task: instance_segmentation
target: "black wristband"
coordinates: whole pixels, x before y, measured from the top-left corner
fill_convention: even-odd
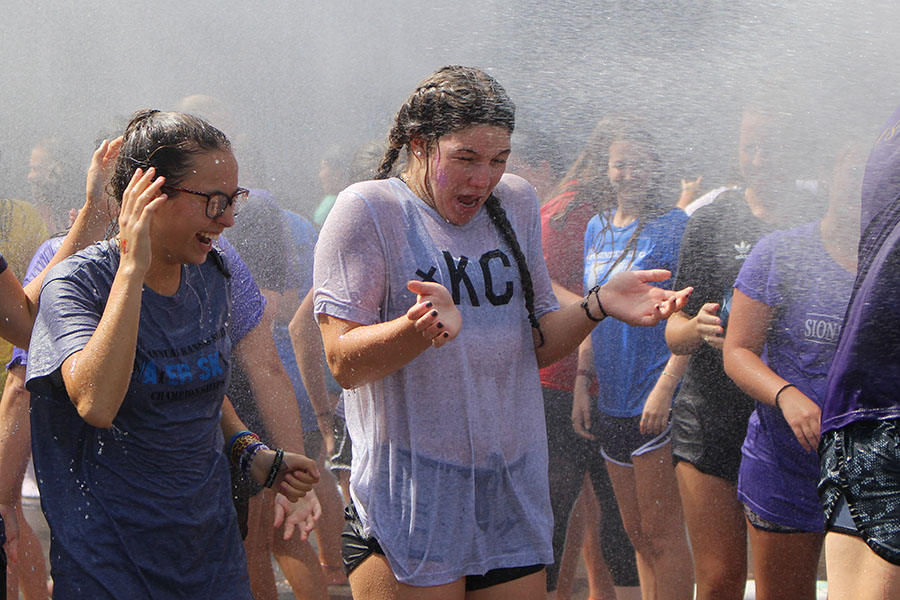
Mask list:
[[[796,388],[796,385],[792,384],[793,383],[788,383],[780,388],[776,393],[774,403],[776,408],[780,408],[778,401],[781,394],[783,392],[787,389],[792,387]]]
[[[284,450],[280,448],[276,450],[276,454],[271,467],[270,472],[264,485],[266,488],[271,488],[275,481],[284,457]]]
[[[599,297],[599,292],[600,286],[596,285],[590,289],[581,304],[581,306],[589,319],[594,322],[598,323],[608,316],[601,303]],[[589,299],[592,294],[596,296],[599,309],[603,317],[597,318],[592,315],[589,309]]]
[[[1,274],[8,268],[8,264],[4,257],[0,253],[0,274]]]

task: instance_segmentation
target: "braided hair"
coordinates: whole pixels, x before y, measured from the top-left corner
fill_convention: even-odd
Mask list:
[[[430,146],[437,143],[439,138],[474,125],[487,125],[503,127],[512,135],[515,125],[515,106],[502,86],[491,76],[477,68],[452,65],[441,68],[420,83],[398,112],[388,136],[388,147],[376,173],[376,179],[383,179],[390,176],[395,163],[404,147],[408,150],[412,139],[421,138]],[[545,342],[534,311],[534,292],[532,278],[516,235],[498,198],[492,193],[484,205],[489,217],[512,252],[520,276],[529,322],[540,334],[540,346]]]

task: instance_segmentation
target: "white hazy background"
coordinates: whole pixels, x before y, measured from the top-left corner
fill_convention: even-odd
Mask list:
[[[440,65],[455,63],[482,66],[504,85],[519,108],[519,125],[539,128],[553,136],[566,160],[573,158],[598,118],[605,114],[625,112],[642,116],[659,139],[673,177],[704,175],[704,189],[725,181],[733,169],[738,111],[753,91],[769,85],[785,89],[812,114],[815,131],[840,122],[872,136],[899,101],[900,6],[897,2],[849,1],[670,0],[666,1],[625,0],[552,2],[547,0],[430,2],[330,1],[213,2],[165,1],[142,4],[92,0],[25,3],[4,0],[0,16],[0,196],[30,198],[26,175],[31,145],[53,133],[71,138],[81,164],[87,164],[95,139],[121,126],[128,114],[145,107],[171,109],[185,94],[212,94],[232,107],[234,124],[267,166],[252,184],[273,190],[285,205],[306,212],[321,199],[316,175],[321,157],[334,143],[352,147],[384,135],[396,110],[418,82]],[[815,148],[796,148],[800,155]]]

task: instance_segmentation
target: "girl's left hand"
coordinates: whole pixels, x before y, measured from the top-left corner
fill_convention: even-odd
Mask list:
[[[665,382],[665,377],[661,375],[660,379],[651,391],[645,402],[640,423],[640,433],[644,435],[653,435],[662,433],[666,428],[668,424],[675,386]]]
[[[672,273],[663,269],[626,271],[614,275],[600,290],[599,296],[606,314],[630,325],[639,326],[651,326],[679,311],[685,306],[692,292],[692,288],[675,291],[663,289],[649,284],[668,280]]]
[[[312,490],[313,485],[319,481],[319,472],[314,460],[302,455],[285,451],[279,471],[271,488],[285,495],[291,501],[295,501],[302,497]],[[258,452],[251,463],[250,472],[252,479],[257,483],[262,485],[266,482],[275,458],[276,451],[269,449],[263,449]]]
[[[291,538],[296,527],[301,533],[301,542],[307,539],[321,515],[321,506],[313,490],[302,498],[292,503],[282,494],[277,494],[275,500],[275,515],[273,528],[277,528],[284,524],[283,540],[287,540]]]

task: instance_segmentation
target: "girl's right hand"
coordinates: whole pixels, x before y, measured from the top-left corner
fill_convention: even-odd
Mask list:
[[[801,446],[809,452],[817,451],[820,439],[821,411],[818,405],[794,386],[783,391],[778,398],[777,405]]]
[[[438,348],[457,337],[462,325],[461,315],[448,290],[441,284],[434,282],[413,281],[408,282],[407,286],[410,291],[417,294],[417,302],[407,312],[407,318],[415,323],[415,327],[434,347]]]
[[[152,166],[146,172],[138,167],[124,192],[118,220],[119,224],[119,233],[118,238],[122,265],[131,265],[139,274],[144,274],[149,268],[151,257],[150,228],[153,214],[167,198],[166,194],[159,193],[165,182],[165,177],[155,177],[155,170]]]
[[[718,314],[720,307],[719,303],[706,303],[701,308],[694,320],[697,333],[701,340],[710,346],[719,350],[722,350],[724,346],[725,330]]]
[[[589,440],[593,440],[597,437],[590,432],[591,424],[591,398],[590,393],[586,386],[580,386],[576,384],[573,399],[573,403],[571,417],[574,431],[580,436]]]

